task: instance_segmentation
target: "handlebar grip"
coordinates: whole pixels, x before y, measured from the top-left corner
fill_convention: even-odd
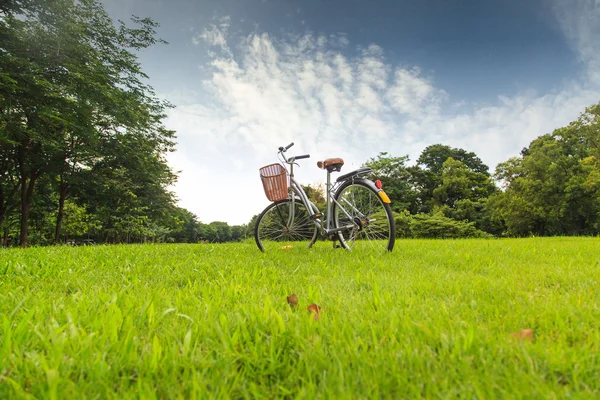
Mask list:
[[[286,145],[285,150],[286,151],[294,145],[294,142],[290,143],[287,147]]]
[[[304,155],[296,156],[293,158],[296,160],[310,158],[310,155],[308,154]]]

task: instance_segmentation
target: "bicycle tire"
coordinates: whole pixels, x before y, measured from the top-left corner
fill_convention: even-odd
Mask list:
[[[318,230],[304,204],[298,200],[294,200],[294,220],[289,223],[290,209],[292,203],[291,199],[286,199],[281,201],[275,202],[266,207],[259,216],[256,222],[254,231],[255,241],[259,249],[264,252],[268,249],[287,249],[300,245],[309,248],[316,242]]]
[[[395,223],[390,205],[383,202],[372,182],[364,179],[347,180],[339,187],[334,196],[336,201],[333,205],[334,226],[338,228],[349,225],[353,225],[351,229],[338,232],[338,236],[341,246],[350,251],[354,248],[380,248],[391,252],[394,248],[396,232]],[[345,210],[351,218],[346,215]]]

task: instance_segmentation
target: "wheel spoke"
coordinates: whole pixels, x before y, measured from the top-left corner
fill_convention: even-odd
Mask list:
[[[301,202],[289,200],[270,205],[259,217],[255,230],[255,239],[259,248],[264,251],[267,248],[287,247],[289,245],[311,247],[316,238],[317,228],[311,219],[309,213]]]
[[[334,215],[336,227],[341,227],[353,222],[355,227],[340,234],[342,245],[347,248],[359,247],[384,248],[388,250],[393,249],[395,230],[393,219],[389,205],[385,205],[374,190],[363,184],[355,182],[344,184],[338,193],[336,199],[341,206],[334,204]],[[349,222],[346,213],[352,218]]]

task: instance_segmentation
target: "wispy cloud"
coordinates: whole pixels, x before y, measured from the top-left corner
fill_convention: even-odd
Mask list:
[[[231,22],[231,20],[229,16],[221,18],[218,25],[213,25],[199,33],[192,36],[192,41],[194,45],[199,45],[203,43],[207,43],[210,46],[219,48],[222,51],[228,53],[229,51],[226,38]]]
[[[561,27],[574,50],[578,55],[579,60],[587,70],[589,79],[595,84],[600,84],[600,0],[555,0],[554,5],[554,12]]]
[[[418,66],[393,65],[386,58],[385,50],[375,44],[362,49],[349,49],[348,39],[343,35],[324,36],[312,35],[276,37],[264,32],[256,32],[241,38],[229,35],[229,20],[223,20],[195,36],[197,43],[202,40],[213,48],[210,77],[203,82],[204,94],[195,104],[189,102],[171,112],[169,125],[178,131],[181,147],[172,161],[184,169],[177,190],[185,205],[206,221],[221,219],[238,223],[245,222],[265,205],[257,172],[257,167],[273,161],[275,149],[280,145],[295,141],[299,152],[309,152],[317,158],[339,156],[347,158],[349,171],[382,150],[397,155],[410,154],[414,160],[426,145],[444,143],[474,151],[492,168],[499,162],[515,155],[534,138],[572,121],[587,106],[600,100],[600,55],[598,33],[600,7],[598,0],[569,0],[556,0],[557,18],[582,63],[583,73],[581,79],[559,84],[552,92],[541,94],[525,92],[508,97],[498,97],[495,105],[480,106],[463,102],[435,85],[434,77],[423,74]],[[209,195],[216,184],[205,177],[217,168],[227,183],[221,182],[219,199]],[[307,183],[324,178],[313,166],[300,170]],[[241,208],[238,195],[241,191],[244,200]],[[457,114],[456,109],[468,110]]]
[[[229,139],[242,140],[248,145],[257,148],[276,148],[283,138],[295,139],[309,149],[326,144],[331,147],[345,147],[344,143],[357,143],[372,136],[389,141],[397,138],[399,125],[397,117],[402,116],[419,121],[439,115],[440,104],[446,96],[445,92],[434,87],[430,79],[422,76],[418,68],[393,67],[385,61],[383,49],[376,45],[372,45],[353,56],[347,56],[330,44],[346,45],[343,39],[309,35],[286,40],[277,40],[266,33],[254,33],[235,44],[239,55],[234,57],[230,48],[224,40],[225,34],[215,25],[199,34],[212,45],[218,44],[222,50],[221,55],[216,55],[211,64],[213,70],[211,78],[203,84],[212,101],[206,116],[210,120],[214,114],[231,122],[236,128],[216,135],[220,142]],[[214,141],[213,135],[209,134],[205,140]],[[348,148],[346,152],[357,150]]]

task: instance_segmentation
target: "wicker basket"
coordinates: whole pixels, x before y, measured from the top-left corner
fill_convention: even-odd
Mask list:
[[[264,190],[267,198],[271,201],[277,201],[285,199],[288,197],[288,181],[286,169],[280,164],[271,164],[259,169]]]

